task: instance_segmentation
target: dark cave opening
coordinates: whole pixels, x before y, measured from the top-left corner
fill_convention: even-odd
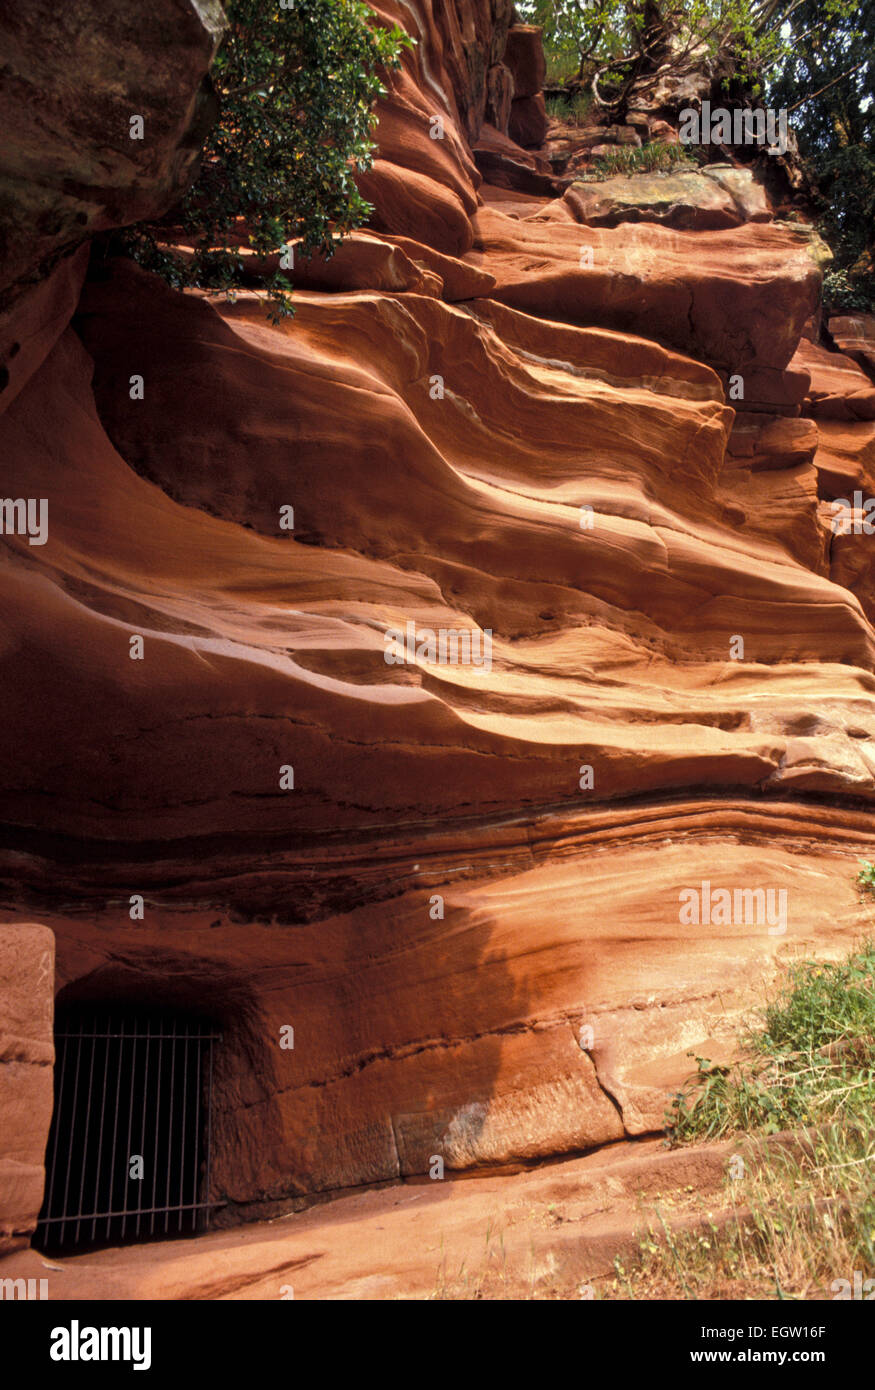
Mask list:
[[[43,1204],[33,1244],[47,1254],[195,1234],[207,1228],[210,1212],[210,1120],[213,1050],[221,1035],[211,1021],[169,1009],[149,1009],[87,1003],[60,1005],[55,1020],[54,1110],[46,1152],[46,1178]]]

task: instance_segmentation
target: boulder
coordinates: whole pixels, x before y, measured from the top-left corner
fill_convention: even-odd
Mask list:
[[[4,79],[0,93],[0,311],[91,233],[161,215],[176,201],[196,174],[204,137],[215,114],[207,74],[226,22],[219,0],[159,0],[145,7],[123,0],[102,0],[98,24],[89,0],[71,0],[59,7],[46,0],[34,0],[26,6],[10,9],[3,19],[0,58]]]
[[[542,92],[546,77],[546,66],[542,38],[543,30],[538,26],[517,24],[508,30],[503,62],[512,76],[515,99],[531,98]]]
[[[525,150],[508,137],[488,125],[484,125],[479,138],[473,149],[474,159],[485,180],[493,187],[505,188],[525,193],[552,196],[559,192],[561,186],[553,176],[550,162],[537,153]]]
[[[723,367],[718,368],[729,402],[738,409],[747,412],[761,412],[769,416],[776,415],[794,417],[801,415],[810,383],[810,374],[803,362],[795,356],[789,365],[783,369],[761,364],[749,365],[741,372],[731,372]]]
[[[810,382],[806,403],[806,412],[818,420],[875,420],[875,384],[849,355],[831,350],[803,338],[792,361],[809,373]]]
[[[516,99],[512,102],[510,116],[508,123],[508,133],[511,139],[525,148],[537,148],[543,145],[546,138],[549,123],[547,118],[545,102],[542,94],[531,97]]]
[[[819,431],[814,421],[738,411],[736,415],[727,450],[735,459],[744,460],[752,473],[776,469],[789,469],[813,463],[819,444]]]
[[[802,328],[818,300],[821,275],[805,228],[751,222],[725,231],[688,232],[656,225],[623,223],[613,228],[512,221],[493,208],[480,208],[475,218],[475,246],[468,258],[472,264],[487,265],[498,280],[493,297],[517,309],[555,320],[644,334],[738,375],[764,368],[784,371],[796,348]]]
[[[370,219],[370,226],[376,231],[404,235],[449,255],[460,255],[473,245],[473,231],[465,204],[456,193],[437,180],[382,159],[376,159],[369,170],[356,175],[359,190],[375,207]]]
[[[603,139],[605,143],[633,147],[640,147],[642,142],[639,130],[631,124],[612,124],[603,128]]]
[[[646,221],[689,230],[719,229],[737,226],[748,220],[768,221],[769,213],[763,190],[755,184],[749,171],[738,171],[740,176],[730,184],[723,174],[683,170],[670,174],[648,173],[612,177],[602,181],[572,182],[564,195],[579,221],[593,226],[614,226],[625,221]]]
[[[507,132],[514,92],[513,79],[504,65],[494,65],[487,72],[487,95],[484,115],[486,121],[502,134]]]
[[[872,380],[875,381],[875,315],[855,314],[830,318],[828,327],[836,346],[859,364]]]
[[[431,248],[401,236],[386,236],[388,240],[405,252],[411,262],[439,280],[441,284],[440,295],[446,302],[464,301],[490,292],[496,280],[489,272],[479,270],[460,259],[438,253]]]
[[[440,294],[443,282],[423,265],[415,263],[400,246],[369,232],[355,231],[343,239],[329,258],[317,254],[305,259],[300,253],[299,242],[291,243],[294,264],[283,272],[296,288],[332,291],[373,290]],[[266,256],[241,252],[246,269],[255,277],[270,275],[280,268],[281,253]]]
[[[648,134],[650,142],[661,144],[680,144],[678,130],[668,122],[660,119],[650,121]]]
[[[18,922],[0,925],[0,1116],[0,1253],[27,1243],[35,1227],[43,1201],[44,1161],[53,1107],[53,1025],[55,982],[55,942],[53,932],[44,925]]]

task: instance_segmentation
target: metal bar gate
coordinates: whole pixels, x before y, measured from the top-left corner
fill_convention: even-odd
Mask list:
[[[222,1038],[209,1025],[168,1014],[78,1009],[60,1010],[56,1020],[55,1105],[47,1149],[45,1198],[34,1242],[48,1252],[191,1233],[207,1229],[210,1203],[210,1114],[213,1044]]]

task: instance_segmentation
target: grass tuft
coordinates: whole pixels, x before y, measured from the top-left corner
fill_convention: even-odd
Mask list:
[[[578,91],[570,96],[554,96],[546,99],[546,109],[548,116],[579,127],[587,125],[590,121],[591,112],[593,103],[591,94],[582,91]]]
[[[678,169],[695,169],[699,167],[697,161],[680,145],[651,142],[640,147],[622,146],[595,161],[590,171],[603,178],[646,172],[668,172]]]
[[[616,1277],[607,1297],[714,1299],[739,1298],[862,1298],[875,1267],[875,943],[870,939],[843,962],[804,962],[791,967],[785,988],[761,1013],[759,1024],[744,1037],[740,1059],[728,1068],[697,1057],[697,1071],[677,1097],[666,1121],[671,1144],[737,1136],[739,1149],[728,1161],[723,1193],[700,1201],[701,1211],[684,1229],[669,1225],[659,1209],[649,1220],[634,1261],[615,1260]],[[864,865],[868,886],[873,866]]]
[[[676,1097],[666,1125],[673,1144],[699,1139],[716,1139],[737,1130],[772,1134],[804,1125],[830,1123],[842,1117],[846,1123],[870,1121],[875,1113],[875,941],[870,941],[845,961],[836,963],[803,962],[791,967],[787,984],[779,996],[763,1010],[761,1027],[745,1036],[741,1059],[732,1067],[717,1066],[698,1056],[696,1073]]]

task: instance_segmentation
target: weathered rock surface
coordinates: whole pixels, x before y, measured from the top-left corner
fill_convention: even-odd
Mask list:
[[[476,164],[491,189],[501,187],[549,197],[560,192],[560,186],[552,174],[550,163],[538,154],[524,149],[492,127],[485,123],[473,151]],[[481,189],[481,197],[487,196]]]
[[[412,21],[421,36],[428,26],[427,14],[432,13],[446,79],[445,86],[461,115],[461,128],[469,140],[476,140],[485,116],[487,96],[487,73],[502,62],[513,13],[513,0],[448,0],[438,5],[429,6],[420,1],[399,8],[399,23],[406,28]]]
[[[712,1206],[720,1202],[727,1160],[738,1147],[736,1139],[667,1154],[657,1140],[612,1145],[604,1151],[539,1168],[485,1176],[476,1182],[404,1182],[387,1190],[343,1195],[330,1204],[277,1221],[255,1223],[242,1230],[215,1232],[201,1238],[98,1251],[80,1258],[54,1259],[49,1274],[36,1251],[20,1251],[3,1263],[5,1277],[47,1280],[47,1295],[52,1300],[200,1299],[282,1299],[293,1287],[295,1299],[581,1298],[598,1278],[615,1275],[614,1257],[634,1254],[646,1229],[641,1210],[642,1199],[661,1199],[674,1230],[694,1224],[706,1234],[711,1230],[695,1207],[707,1195]]]
[[[3,131],[0,164],[0,310],[32,283],[41,279],[60,257],[94,232],[160,215],[177,199],[195,173],[203,140],[214,114],[205,78],[226,22],[218,0],[160,0],[147,8],[124,0],[101,0],[99,17],[88,0],[70,0],[59,8],[48,0],[29,0],[27,7],[7,7],[0,29],[0,125]],[[132,117],[142,117],[143,137],[132,136]]]
[[[52,1064],[54,1059],[53,1026],[55,979],[54,934],[42,924],[18,923],[0,926],[0,1114],[3,1122],[0,1128],[0,1253],[26,1243],[36,1225],[43,1198],[43,1164],[53,1105]]]
[[[836,346],[859,364],[869,376],[870,380],[875,380],[875,315],[858,314],[850,316],[830,318],[829,328]]]
[[[542,31],[538,26],[518,24],[508,30],[503,57],[504,64],[509,70],[513,83],[513,94],[516,99],[531,98],[542,93],[546,77],[546,65],[542,41]]]
[[[385,1190],[341,1195],[328,1206],[193,1239],[106,1250],[53,1262],[49,1275],[36,1251],[20,1251],[4,1264],[4,1274],[21,1279],[46,1277],[49,1299],[279,1300],[294,1292],[295,1300],[456,1299],[571,1300],[626,1297],[616,1278],[616,1257],[631,1265],[652,1228],[652,1210],[657,1204],[666,1230],[695,1233],[708,1242],[731,1211],[726,1196],[726,1169],[732,1157],[742,1155],[749,1172],[772,1161],[771,1148],[789,1148],[793,1137],[782,1133],[764,1141],[731,1139],[667,1152],[659,1139],[613,1144],[595,1153],[529,1169],[512,1168],[471,1182],[418,1180],[395,1184]]]
[[[229,1038],[216,1177],[233,1210],[421,1170],[438,1148],[457,1169],[586,1148],[659,1125],[667,1045],[682,1069],[700,1021],[680,1045],[667,1001],[652,1035],[623,998],[662,961],[676,999],[693,987],[710,997],[688,928],[677,926],[679,890],[706,880],[793,886],[774,861],[741,857],[733,870],[718,809],[719,866],[707,842],[694,854],[688,825],[677,862],[660,849],[664,886],[655,889],[650,843],[635,870],[617,799],[694,786],[728,792],[873,794],[872,634],[854,597],[826,578],[808,421],[753,423],[750,450],[725,461],[733,414],[711,369],[639,337],[548,322],[482,297],[459,309],[413,291],[300,294],[294,324],[271,329],[253,295],[217,308],[163,288],[123,262],[84,295],[76,327],[94,354],[97,409],[89,404],[90,359],[69,332],[6,413],[7,456],[23,491],[48,498],[52,526],[36,572],[26,539],[10,537],[4,613],[17,679],[8,682],[2,777],[17,849],[0,860],[7,890],[82,901],[82,915],[45,917],[59,935],[59,977],[76,991],[137,993],[151,969],[195,999],[204,968]],[[558,957],[555,972],[531,933],[539,921],[583,948],[602,909],[582,891],[579,832],[557,826],[535,877],[492,902],[476,888],[481,854],[511,884],[529,869],[533,828],[552,805],[577,816],[581,800],[600,804],[605,855],[596,884],[612,901],[605,930],[642,939],[645,899],[619,912],[621,884],[642,884],[660,941],[651,966],[598,944],[584,966]],[[493,629],[492,669],[386,666],[384,632],[413,618],[418,626]],[[124,927],[124,966],[96,951],[94,894],[122,905],[103,909],[108,941],[133,879],[152,904],[144,927]],[[266,1043],[290,1011],[312,1042],[293,1056],[304,1071],[288,1092]],[[573,1038],[591,1008],[610,1024],[594,1069]],[[209,950],[184,902],[267,922],[210,929]],[[392,986],[354,965],[354,941],[375,961],[405,958]],[[839,853],[860,853],[867,821],[836,818]],[[809,893],[789,929],[813,941],[823,915]],[[282,972],[287,940],[307,966],[305,995]],[[728,943],[704,929],[726,999]],[[415,939],[428,977],[454,980],[434,994],[412,968]],[[333,993],[320,986],[315,952],[330,972],[347,961]],[[739,1008],[755,956],[751,939],[740,956]],[[595,797],[578,789],[580,763],[593,765]],[[746,664],[729,662],[730,640],[743,632]],[[294,536],[279,530],[281,506],[295,506]],[[367,991],[336,1008],[345,978]],[[145,661],[128,658],[131,634],[144,635]],[[78,867],[71,876],[52,848],[64,842]],[[283,764],[295,766],[294,792],[278,787]],[[131,373],[144,376],[144,400],[130,400]],[[80,768],[88,762],[90,798],[82,802]],[[461,871],[475,897],[449,890]],[[593,507],[594,528],[581,531],[581,506]],[[444,899],[444,917],[430,917],[434,892]],[[551,1001],[548,979],[569,982]],[[775,947],[762,923],[752,939]],[[791,496],[806,469],[813,485]]]
[[[477,204],[476,191],[481,180],[467,142],[476,143],[487,119],[505,135],[514,93],[510,70],[501,63],[513,11],[512,0],[453,0],[437,6],[383,0],[373,8],[381,19],[408,29],[417,44],[403,55],[403,70],[388,77],[388,96],[376,104],[378,156],[371,170],[356,176],[359,187],[375,208],[372,224],[376,230],[404,234],[453,256],[470,248],[472,241],[469,219]]]
[[[856,328],[815,341],[821,269],[810,231],[776,219],[749,173],[715,168],[655,197],[650,179],[611,181],[560,198],[545,154],[524,152],[482,119],[508,92],[501,71],[540,72],[518,35],[503,66],[511,5],[483,3],[379,8],[419,37],[379,111],[380,158],[362,183],[375,203],[374,223],[330,260],[297,267],[296,318],[272,327],[256,291],[227,300],[174,292],[129,262],[95,265],[75,309],[85,254],[65,259],[0,328],[11,362],[0,425],[9,498],[46,499],[46,537],[7,528],[1,559],[0,885],[5,923],[36,920],[56,934],[58,986],[66,999],[209,1004],[226,1037],[216,1070],[215,1181],[226,1221],[278,1212],[315,1194],[424,1174],[435,1152],[457,1174],[571,1154],[659,1131],[668,1093],[688,1074],[690,1050],[730,1051],[738,1021],[797,953],[841,954],[867,922],[853,885],[857,859],[870,853],[875,790],[875,570],[865,529],[836,532],[836,500],[875,489],[875,421]],[[681,893],[704,887],[786,896],[783,916],[689,923],[680,914]],[[490,643],[488,660],[442,662],[426,649],[395,665],[386,636],[409,627]],[[35,1210],[37,1107],[28,1143],[28,1188],[9,1229],[27,1229]],[[702,199],[732,223],[701,229]],[[36,1008],[20,1036],[46,1039]],[[147,899],[143,923],[128,916],[131,893]],[[294,1051],[275,1043],[285,1023],[296,1027]]]
[[[508,124],[508,133],[511,138],[524,148],[540,148],[546,138],[549,124],[543,94],[539,93],[535,96],[516,99],[512,102]]]
[[[615,228],[566,226],[529,219],[523,222],[512,221],[493,208],[481,208],[474,219],[476,242],[468,258],[473,265],[486,265],[498,278],[494,298],[528,314],[583,325],[595,325],[646,335],[733,372],[787,366],[799,342],[803,325],[817,302],[820,273],[805,230],[757,223],[721,232],[683,232],[659,226],[623,224]]]
[[[67,999],[138,1000],[157,983],[179,1004],[208,1001],[224,1035],[214,1071],[214,1184],[227,1207],[219,1220],[270,1214],[288,1198],[425,1173],[435,1152],[453,1173],[576,1152],[661,1128],[667,1094],[688,1076],[691,1047],[717,1059],[730,1055],[742,1016],[779,980],[781,963],[801,952],[835,955],[850,948],[866,920],[847,869],[868,844],[868,817],[808,812],[787,801],[768,806],[714,801],[608,814],[548,815],[528,823],[410,832],[392,846],[384,835],[356,847],[335,842],[332,852],[361,902],[360,863],[372,857],[372,902],[339,913],[323,905],[312,922],[294,926],[192,905],[190,877],[176,906],[151,903],[143,924],[130,924],[123,900],[97,911],[44,914],[58,938],[58,984]],[[787,893],[786,932],[771,934],[767,924],[727,927],[679,923],[680,893],[705,881],[717,889],[764,883]],[[250,854],[243,872],[263,875],[266,902],[299,908],[294,854],[264,853],[261,867]],[[803,783],[815,739],[801,736],[787,759]],[[280,1027],[294,1019],[295,1050],[279,1050]],[[306,855],[298,856],[297,881],[307,896]],[[444,898],[445,918],[430,915],[435,893]],[[204,898],[221,896],[222,884],[203,883]]]
[[[19,295],[0,317],[0,378],[0,415],[7,409],[22,388],[39,368],[67,327],[76,308],[87,268],[89,254],[87,245],[83,244],[77,250],[62,258],[46,278]]]
[[[828,350],[803,338],[792,361],[810,374],[810,384],[807,394],[807,413],[820,420],[875,420],[875,385],[861,368],[848,356]]]
[[[572,182],[564,196],[580,222],[595,226],[615,226],[621,222],[652,222],[688,230],[713,230],[738,226],[747,221],[770,221],[770,214],[764,192],[748,170],[729,170],[714,166],[701,171],[683,171],[675,173],[613,177],[600,182]]]

